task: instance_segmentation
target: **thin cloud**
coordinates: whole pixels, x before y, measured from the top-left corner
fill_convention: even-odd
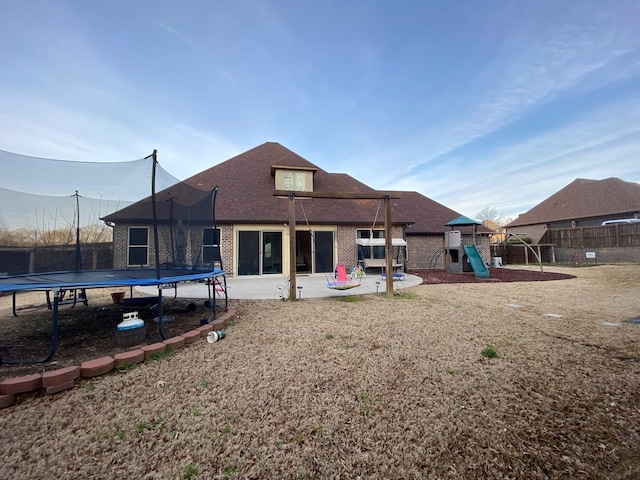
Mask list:
[[[471,216],[490,201],[517,211],[579,176],[633,173],[629,158],[635,153],[640,67],[640,38],[634,21],[638,2],[594,3],[570,2],[465,4],[407,5],[392,9],[375,4],[301,3],[284,7],[276,3],[245,4],[231,1],[202,6],[197,14],[169,1],[151,9],[132,4],[126,7],[108,2],[92,9],[72,2],[34,2],[39,8],[17,2],[0,6],[0,50],[4,61],[0,82],[0,149],[55,158],[109,160],[137,158],[158,149],[161,165],[182,179],[265,141],[278,141],[327,170],[345,172],[374,187],[415,190]]]
[[[420,191],[434,199],[455,209],[463,209],[468,213],[479,205],[493,204],[513,216],[532,206],[579,177],[598,179],[617,176],[629,181],[640,181],[637,164],[640,153],[640,97],[632,101],[627,100],[606,106],[575,122],[558,129],[540,134],[525,141],[489,151],[479,158],[449,156],[446,162],[427,168],[422,175],[412,175],[395,184],[394,188]]]
[[[211,53],[206,49],[196,42],[184,34],[180,32],[174,28],[167,25],[160,21],[156,21],[155,24],[161,29],[168,33],[188,47],[207,57],[211,57]]]
[[[640,39],[613,32],[614,26],[606,24],[583,29],[570,25],[559,25],[541,37],[533,34],[521,36],[517,39],[505,38],[503,56],[489,64],[464,86],[467,91],[458,93],[462,98],[466,98],[466,106],[439,121],[435,127],[426,128],[415,137],[403,142],[410,150],[405,147],[386,149],[383,159],[369,158],[370,162],[384,162],[396,153],[404,159],[401,171],[387,181],[392,184],[415,169],[421,169],[439,161],[442,157],[501,129],[570,90],[588,91],[608,83],[630,79],[640,74],[640,64],[637,60],[629,62],[620,62],[620,58],[627,58],[630,51],[638,51]]]

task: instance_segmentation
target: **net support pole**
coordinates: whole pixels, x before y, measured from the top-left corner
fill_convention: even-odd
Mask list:
[[[157,156],[157,150],[154,149],[152,156],[153,161],[152,172],[152,183],[151,187],[152,195],[153,234],[154,238],[154,254],[156,279],[160,279],[161,275],[160,268],[159,242],[158,235],[156,199],[156,178]],[[163,301],[162,286],[158,284],[158,328],[160,337],[164,340],[166,339],[163,330]]]
[[[217,230],[217,226],[215,214],[215,206],[218,188],[217,185],[211,192],[211,215],[212,213],[211,223],[213,230],[215,236]],[[216,282],[217,277],[213,277],[214,286],[213,290],[212,305],[212,320],[216,320],[217,318],[216,286],[215,282]],[[220,247],[221,240],[218,237],[217,241],[218,245],[217,249],[219,262],[220,262],[220,268],[222,271],[222,259]],[[226,284],[226,277],[225,280],[225,308],[226,310],[228,301],[227,299]],[[207,279],[207,282],[210,283],[211,279]],[[214,270],[215,268],[215,258],[214,260]]]
[[[289,262],[290,270],[289,274],[290,278],[289,287],[289,301],[296,301],[296,231],[295,208],[295,193],[290,191],[289,198]]]
[[[82,266],[81,252],[80,248],[80,216],[79,195],[77,190],[75,191],[76,203],[76,249],[75,247],[76,263],[75,268],[76,272],[80,271]]]
[[[393,296],[393,272],[392,241],[391,197],[388,194],[383,197],[385,204],[385,252],[386,274],[386,290],[387,296]]]
[[[152,209],[153,225],[154,247],[154,255],[155,265],[156,279],[160,279],[160,267],[159,254],[158,233],[157,218],[156,199],[156,178],[157,156],[157,150],[154,150],[152,154],[152,178],[151,191]]]

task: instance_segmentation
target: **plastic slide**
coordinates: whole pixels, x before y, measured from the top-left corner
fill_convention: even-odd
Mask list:
[[[490,278],[490,273],[487,267],[478,250],[476,245],[464,245],[463,247],[466,254],[470,262],[475,274],[475,278]]]

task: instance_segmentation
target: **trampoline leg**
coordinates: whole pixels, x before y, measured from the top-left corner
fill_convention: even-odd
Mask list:
[[[58,320],[59,301],[58,292],[54,291],[53,312],[52,327],[51,342],[51,346],[49,355],[44,359],[35,363],[43,363],[47,362],[52,359],[56,352],[58,344]]]
[[[13,299],[12,306],[12,312],[14,317],[18,317],[18,315],[16,309],[16,291],[12,292],[12,301]]]
[[[217,318],[217,304],[215,292],[215,283],[214,284],[214,293],[212,301],[212,320],[216,320]],[[215,277],[214,276],[214,281],[215,281]]]
[[[166,340],[166,336],[164,335],[163,328],[163,304],[162,287],[161,289],[159,285],[158,292],[158,298],[159,302],[158,309],[158,328],[159,334],[162,340]]]
[[[40,360],[26,360],[11,360],[7,361],[0,358],[0,365],[4,364],[9,365],[18,365],[25,364],[30,365],[44,363],[52,359],[56,352],[58,344],[58,309],[59,299],[58,295],[59,291],[54,290],[54,299],[52,307],[53,313],[52,322],[51,345],[49,354],[44,358]]]

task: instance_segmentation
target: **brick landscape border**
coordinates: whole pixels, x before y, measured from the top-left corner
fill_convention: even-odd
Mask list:
[[[168,351],[176,351],[194,343],[199,339],[207,336],[210,331],[227,328],[237,313],[234,307],[230,307],[215,320],[198,328],[160,342],[149,345],[145,345],[130,351],[86,361],[78,366],[70,366],[40,374],[33,374],[7,379],[0,383],[0,409],[16,405],[17,395],[41,391],[48,395],[55,394],[75,387],[77,380],[93,378],[99,376],[104,375],[127,365],[135,365],[153,359],[155,355]]]

